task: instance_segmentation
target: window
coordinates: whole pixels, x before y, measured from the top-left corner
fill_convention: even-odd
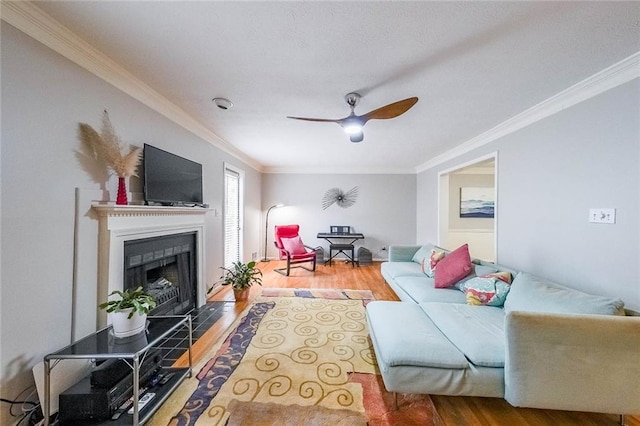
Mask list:
[[[229,267],[235,262],[240,261],[241,255],[243,205],[242,204],[242,187],[243,181],[242,176],[242,172],[226,164],[224,170],[224,266]]]

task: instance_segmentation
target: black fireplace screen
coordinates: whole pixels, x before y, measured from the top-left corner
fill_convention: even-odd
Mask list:
[[[190,232],[143,239],[126,241],[124,245],[125,273],[124,289],[142,286],[156,299],[157,306],[149,315],[178,315],[186,313],[196,307],[196,232]]]

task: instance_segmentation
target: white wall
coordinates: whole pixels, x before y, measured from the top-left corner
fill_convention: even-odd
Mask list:
[[[80,157],[81,145],[76,133],[79,122],[85,122],[99,129],[102,110],[107,109],[117,133],[126,142],[140,146],[146,142],[203,164],[204,201],[222,212],[222,168],[225,161],[245,170],[245,228],[244,255],[260,250],[258,238],[261,209],[261,174],[187,131],[3,22],[1,27],[2,119],[1,162],[1,307],[0,392],[3,398],[13,399],[32,382],[31,367],[45,355],[70,343],[71,333],[74,270],[90,279],[77,283],[82,286],[98,286],[94,261],[74,265],[74,249],[82,249],[83,258],[95,259],[97,252],[95,237],[74,243],[76,187],[83,193],[102,193],[102,188],[115,194],[115,178],[101,183],[99,170]],[[206,282],[211,285],[218,279],[222,260],[222,217],[209,213],[207,217],[206,254]],[[2,403],[0,424],[8,424],[7,405]],[[98,301],[78,306],[77,310],[95,310]],[[141,191],[140,182],[132,178],[131,191]],[[87,206],[78,206],[81,217],[87,213]]]
[[[497,261],[520,270],[528,271],[584,291],[622,298],[632,309],[640,308],[640,84],[639,79],[630,82],[576,105],[451,161],[420,173],[417,180],[418,240],[435,241],[437,234],[436,219],[437,209],[432,202],[437,192],[438,171],[448,169],[494,151],[499,151],[498,174]],[[617,209],[616,225],[588,224],[588,210],[593,207],[609,207]]]
[[[386,259],[387,255],[381,248],[390,244],[411,244],[415,242],[416,226],[416,214],[415,201],[416,175],[371,175],[347,174],[335,175],[265,174],[263,178],[262,195],[263,208],[265,212],[272,205],[283,203],[288,207],[273,209],[270,214],[267,241],[267,250],[270,258],[276,258],[277,254],[273,242],[273,227],[278,224],[301,224],[301,236],[306,245],[314,246],[323,246],[328,255],[328,242],[316,238],[318,232],[328,232],[331,225],[350,225],[353,231],[363,233],[366,239],[356,242],[356,247],[363,246],[371,251],[374,259]],[[347,191],[356,186],[359,188],[357,203],[349,208],[342,208],[334,204],[323,211],[322,199],[326,191],[335,187]],[[262,238],[263,244],[260,255],[264,253],[264,230],[265,223],[263,218],[262,227]]]

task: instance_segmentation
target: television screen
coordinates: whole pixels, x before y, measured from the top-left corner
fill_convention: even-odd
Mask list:
[[[202,185],[202,165],[145,143],[143,154],[144,186],[144,196],[147,204],[178,205],[199,205],[203,204]]]

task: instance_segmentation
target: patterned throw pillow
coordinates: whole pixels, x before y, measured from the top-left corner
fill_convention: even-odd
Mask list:
[[[482,277],[494,277],[509,284],[511,284],[513,278],[511,272],[501,271],[499,272],[492,273],[490,274],[482,275]]]
[[[512,278],[511,272],[497,272],[473,278],[466,281],[463,286],[463,291],[465,292],[467,304],[472,305],[483,305],[499,307],[503,306],[509,291]]]
[[[472,260],[473,273],[459,281],[454,284],[455,288],[463,292],[464,292],[464,286],[467,281],[472,278],[498,272],[498,269],[493,267],[483,265],[473,264]]]
[[[445,252],[434,248],[430,250],[429,256],[424,258],[422,262],[422,272],[426,274],[429,277],[433,278],[435,274],[435,270],[438,263],[441,260],[445,257]]]

